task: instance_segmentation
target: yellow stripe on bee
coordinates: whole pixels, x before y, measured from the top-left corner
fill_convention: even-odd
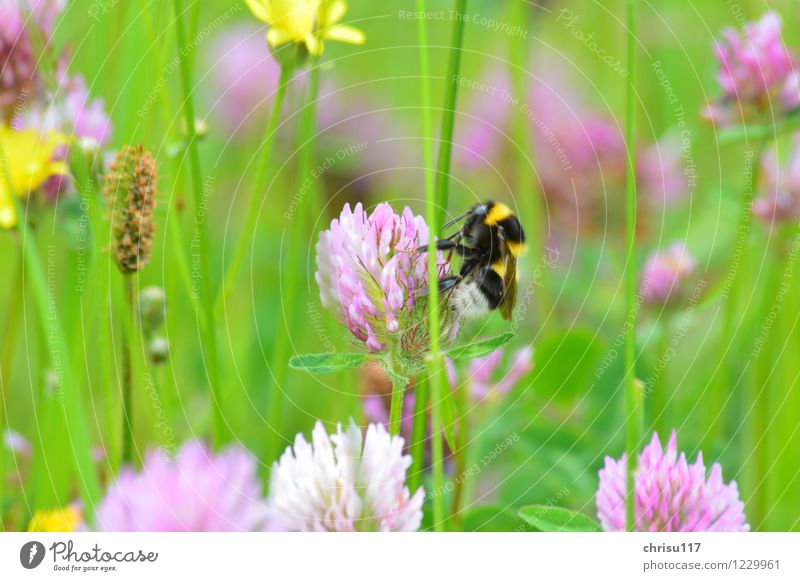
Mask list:
[[[514,257],[518,257],[522,255],[526,250],[526,246],[524,242],[519,242],[507,241],[506,243],[510,252]]]
[[[485,218],[485,224],[488,226],[497,226],[498,223],[512,215],[511,209],[506,205],[502,203],[495,203]]]
[[[506,273],[506,264],[504,259],[500,259],[491,264],[491,269],[495,272],[502,278],[504,278]]]

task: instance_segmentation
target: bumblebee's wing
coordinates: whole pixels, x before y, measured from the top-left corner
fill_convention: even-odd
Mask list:
[[[511,320],[516,300],[517,284],[517,278],[516,257],[512,254],[504,243],[503,246],[504,250],[505,268],[503,279],[503,292],[499,308],[504,319]]]

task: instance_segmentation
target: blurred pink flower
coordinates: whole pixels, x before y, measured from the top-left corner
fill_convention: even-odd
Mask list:
[[[105,111],[102,99],[90,100],[84,78],[79,75],[69,77],[63,72],[60,76],[60,84],[55,95],[45,99],[39,96],[14,120],[15,128],[33,128],[45,131],[58,131],[81,140],[88,140],[98,146],[104,146],[111,136],[111,122]]]
[[[280,79],[280,67],[274,59],[264,38],[263,28],[244,23],[225,28],[216,37],[206,58],[216,101],[210,104],[211,110],[219,116],[228,132],[236,135],[248,133],[249,128],[254,128],[256,132],[262,132],[267,119],[272,97],[278,86]]]
[[[722,99],[707,106],[703,116],[714,123],[725,125],[741,119],[745,122],[767,112],[771,117],[779,117],[800,106],[800,78],[794,66],[795,54],[785,46],[782,37],[782,21],[777,13],[769,11],[760,20],[746,24],[741,34],[730,28],[723,30],[721,39],[714,47],[719,66],[717,81],[722,91]]]
[[[323,176],[333,187],[332,196],[346,191],[348,195],[356,194],[363,199],[376,190],[406,191],[419,183],[419,170],[421,157],[415,140],[416,134],[411,123],[403,121],[402,110],[395,109],[381,97],[369,94],[362,85],[348,85],[328,82],[321,88],[317,104],[318,146],[323,159],[329,160]]]
[[[493,70],[486,80],[479,82],[477,86],[467,85],[469,91],[463,111],[456,119],[453,152],[454,162],[465,168],[479,169],[502,162],[507,142],[513,138],[509,133],[514,110],[512,104],[513,92],[507,72]]]
[[[49,41],[55,21],[65,6],[64,0],[4,0],[0,5],[0,118],[10,121],[22,106],[38,88],[39,83],[36,58],[31,44],[30,27],[36,27],[43,38]]]
[[[656,208],[663,208],[674,204],[684,198],[688,192],[688,185],[680,139],[677,135],[670,133],[648,147],[640,148],[637,154],[637,181],[642,195]]]
[[[8,429],[3,433],[3,440],[4,446],[15,454],[28,459],[32,453],[32,444],[23,436],[14,430]]]
[[[708,476],[700,452],[694,465],[689,465],[684,453],[677,454],[676,434],[673,430],[666,450],[663,450],[657,434],[653,434],[652,440],[639,457],[634,477],[635,501],[635,530],[642,532],[745,532],[749,530],[736,483],[724,484],[721,466],[714,463]],[[599,471],[599,486],[596,497],[599,518],[604,531],[625,531],[626,458],[624,454],[619,461],[606,456],[605,467]]]
[[[318,268],[315,277],[320,289],[321,301],[324,307],[331,309],[357,339],[365,343],[371,352],[384,351],[393,346],[400,347],[410,356],[424,348],[425,337],[423,327],[418,320],[421,314],[416,312],[417,294],[427,288],[427,255],[414,250],[428,243],[428,228],[423,219],[406,207],[401,215],[396,215],[388,202],[377,206],[369,217],[360,203],[352,211],[347,203],[339,218],[332,221],[330,229],[322,232],[316,247]],[[447,274],[447,265],[440,253],[439,261],[440,275]],[[416,331],[412,337],[403,335],[412,325]]]
[[[559,224],[585,232],[590,232],[600,224],[606,224],[608,215],[614,215],[613,206],[624,183],[626,162],[625,145],[619,126],[610,118],[596,112],[585,103],[585,96],[578,90],[552,65],[547,65],[531,88],[529,109],[537,172],[543,193],[547,201],[548,211]]]
[[[122,469],[115,483],[110,486],[96,513],[96,528],[102,531],[155,532],[196,532],[261,531],[269,529],[268,510],[262,495],[262,484],[257,472],[257,463],[246,450],[236,446],[231,446],[214,455],[201,443],[194,441],[183,444],[174,460],[155,450],[148,451],[141,473],[127,467]]]
[[[514,123],[524,122],[531,133],[536,175],[546,199],[549,218],[559,224],[589,233],[599,225],[608,225],[610,219],[623,213],[619,207],[625,185],[626,148],[620,124],[610,115],[596,110],[593,101],[589,100],[579,84],[572,81],[561,66],[551,62],[541,62],[536,65],[537,76],[530,84],[527,99],[514,105],[514,94],[507,73],[493,72],[465,86],[464,113],[457,118],[453,153],[455,162],[465,169],[484,170],[494,167],[501,176],[509,169],[509,162],[516,154]],[[683,154],[678,136],[669,135],[652,144],[638,144],[637,178],[642,197],[651,206],[657,208],[680,201],[687,193]],[[509,187],[504,177],[497,187]]]
[[[694,274],[696,267],[696,261],[683,243],[674,243],[666,251],[654,253],[649,257],[643,270],[640,291],[644,302],[653,305],[663,305],[672,302],[683,295],[685,282]]]
[[[312,433],[312,442],[308,443],[301,433],[296,436],[294,447],[289,447],[273,467],[270,482],[269,505],[279,527],[293,531],[376,531],[389,532],[414,531],[418,529],[422,521],[423,488],[418,489],[412,496],[405,484],[406,472],[411,463],[411,457],[403,454],[403,438],[390,436],[382,425],[370,424],[364,439],[360,429],[352,425],[344,431],[340,423],[335,434],[329,436],[322,424],[318,421]]]
[[[779,159],[775,148],[768,151],[761,160],[761,164],[763,180],[761,193],[754,202],[753,213],[766,223],[794,221],[800,219],[800,134],[794,137],[787,167],[782,167],[782,163]]]
[[[493,395],[498,396],[504,395],[513,389],[533,368],[533,350],[530,346],[517,349],[512,355],[504,374],[497,381],[493,380],[498,375],[497,371],[503,361],[504,349],[499,349],[484,357],[473,359],[469,361],[467,376],[463,381],[468,383],[471,396],[477,403]],[[452,389],[456,389],[461,383],[454,363],[448,359],[446,363],[449,383]]]

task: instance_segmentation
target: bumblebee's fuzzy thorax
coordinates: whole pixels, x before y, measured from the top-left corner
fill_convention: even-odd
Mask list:
[[[455,252],[463,258],[458,275],[440,280],[440,289],[444,292],[450,292],[451,305],[461,318],[476,318],[498,308],[505,319],[510,319],[516,296],[516,260],[525,251],[525,238],[524,231],[518,219],[506,204],[489,201],[474,206],[467,212],[451,221],[445,228],[463,220],[462,228],[454,234],[437,242],[438,250]]]

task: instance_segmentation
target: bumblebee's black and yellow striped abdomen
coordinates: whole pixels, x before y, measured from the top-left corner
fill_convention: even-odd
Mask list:
[[[516,260],[525,251],[525,238],[524,231],[517,217],[506,204],[489,201],[475,206],[461,216],[453,220],[448,226],[464,219],[463,227],[451,237],[437,241],[437,249],[454,251],[463,258],[459,274],[440,280],[440,290],[450,292],[450,301],[457,313],[464,318],[477,318],[499,308],[504,318],[511,319],[516,295]]]

